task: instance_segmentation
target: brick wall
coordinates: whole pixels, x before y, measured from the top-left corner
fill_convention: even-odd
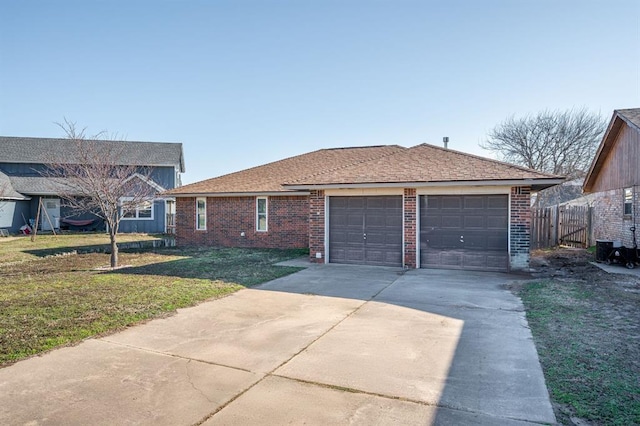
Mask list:
[[[315,263],[325,263],[325,252],[325,194],[323,190],[312,190],[309,197],[309,238],[310,260]],[[318,253],[320,254],[318,258]]]
[[[623,215],[623,188],[613,190],[598,192],[593,203],[593,214],[592,218],[593,238],[599,240],[621,241],[624,246],[633,247],[633,235],[629,228],[636,226],[640,230],[639,223],[634,224],[633,215]],[[639,194],[635,194],[635,212],[640,212]],[[636,233],[640,236],[640,232]]]
[[[210,246],[233,247],[277,248],[306,248],[309,244],[309,226],[308,222],[309,198],[305,196],[268,196],[268,231],[262,232],[256,231],[256,197],[207,197],[206,230],[195,230],[195,198],[176,198],[176,242],[178,246]]]
[[[511,189],[510,214],[510,270],[526,270],[529,268],[530,250],[530,237],[531,221],[530,198],[531,191],[530,187],[514,187]]]
[[[416,188],[405,188],[403,200],[404,206],[404,266],[410,268],[416,268],[416,228],[417,224],[416,217],[417,212],[416,207]]]

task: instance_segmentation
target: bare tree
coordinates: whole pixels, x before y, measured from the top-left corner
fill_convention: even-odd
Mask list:
[[[150,179],[151,169],[139,165],[127,164],[126,147],[123,141],[106,140],[103,132],[89,139],[85,137],[85,129],[77,129],[75,123],[66,120],[63,124],[57,123],[65,132],[73,153],[73,159],[54,159],[42,174],[50,179],[50,183],[54,186],[64,205],[76,214],[90,213],[104,220],[110,237],[111,249],[110,264],[112,268],[118,267],[118,256],[117,235],[122,218],[128,213],[145,204],[151,202],[155,194],[155,189],[147,183]]]
[[[492,129],[488,135],[488,139],[480,147],[497,153],[502,160],[544,172],[575,178],[584,177],[594,156],[607,124],[602,115],[589,112],[586,108],[563,111],[543,111],[535,115],[530,115],[520,118],[510,117]]]

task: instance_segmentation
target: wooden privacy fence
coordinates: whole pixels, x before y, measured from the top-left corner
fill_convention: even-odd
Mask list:
[[[531,249],[549,248],[561,245],[565,246],[587,248],[590,244],[592,207],[586,206],[560,206],[556,206],[543,208],[533,208],[531,212]]]

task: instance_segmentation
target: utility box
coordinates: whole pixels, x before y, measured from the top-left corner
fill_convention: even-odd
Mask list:
[[[607,240],[596,240],[596,262],[606,262],[613,248],[613,241]]]

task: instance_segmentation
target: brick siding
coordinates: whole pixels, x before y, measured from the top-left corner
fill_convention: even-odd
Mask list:
[[[309,222],[309,238],[310,260],[315,263],[324,263],[326,254],[325,253],[325,192],[322,190],[312,190],[309,197],[309,214],[308,218]]]
[[[593,206],[592,224],[593,230],[593,238],[599,240],[620,241],[625,247],[630,247],[634,246],[633,235],[630,228],[635,225],[640,231],[638,224],[638,219],[634,220],[634,215],[623,215],[624,204],[623,197],[624,188],[599,192],[597,192]],[[635,205],[633,211],[640,212],[639,193],[634,195]]]
[[[225,197],[207,198],[207,230],[199,231],[195,230],[195,198],[176,198],[176,241],[178,246],[208,246],[274,248],[309,248],[311,262],[325,263],[325,192],[321,190],[312,190],[309,196],[275,197],[268,197],[268,232],[256,232],[256,197]],[[530,234],[531,219],[530,212],[530,187],[515,187],[511,189],[510,206],[510,270],[526,270],[529,266]],[[416,268],[417,201],[416,190],[412,188],[405,188],[403,197],[404,211],[404,266],[411,268]]]
[[[195,198],[184,198],[180,197],[176,199],[176,245],[181,246],[206,246],[272,248],[307,248],[309,244],[309,228],[308,224],[309,198],[305,196],[268,196],[268,232],[256,231],[256,197],[247,197],[207,197],[206,230],[195,230]]]
[[[527,270],[529,267],[530,253],[530,242],[531,220],[530,199],[531,187],[513,187],[511,190],[510,205],[510,270]]]
[[[416,255],[417,251],[416,244],[417,240],[416,236],[417,228],[416,188],[405,188],[403,200],[404,208],[404,266],[408,268],[416,268]]]

